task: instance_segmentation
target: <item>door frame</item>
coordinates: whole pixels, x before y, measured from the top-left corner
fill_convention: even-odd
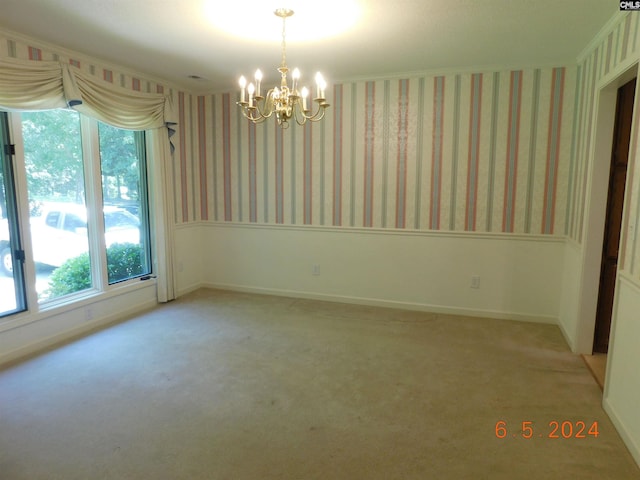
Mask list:
[[[617,89],[617,95],[613,142],[610,157],[610,165],[609,182],[601,263],[601,274],[598,294],[593,349],[593,353],[607,353],[612,326],[614,294],[616,290],[618,263],[623,267],[622,242],[624,201],[626,197],[626,178],[633,155],[631,150],[632,138],[633,111],[635,103],[635,90],[637,82],[637,77]]]
[[[574,352],[584,354],[592,354],[594,337],[598,294],[600,283],[601,259],[603,244],[609,183],[611,156],[618,88],[634,78],[640,78],[637,59],[621,73],[612,78],[606,76],[596,87],[594,100],[596,107],[593,130],[594,145],[589,161],[590,172],[588,177],[583,234],[578,313],[578,323],[574,345]],[[621,243],[626,235],[624,220],[626,218],[627,200],[630,191],[629,184],[631,178],[627,176],[623,214]],[[636,98],[634,102],[634,123],[636,120],[635,112],[640,94],[640,90],[636,88]]]

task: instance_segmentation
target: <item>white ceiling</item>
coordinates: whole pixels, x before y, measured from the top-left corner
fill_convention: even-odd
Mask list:
[[[354,0],[361,8],[359,21],[349,31],[319,40],[297,41],[293,32],[296,20],[331,25],[340,15],[340,3],[332,7],[327,0],[281,0],[275,7],[292,7],[300,12],[311,7],[313,15],[297,14],[287,20],[287,59],[290,68],[299,67],[309,85],[316,70],[321,70],[329,83],[360,78],[374,78],[415,72],[465,70],[472,68],[526,67],[571,64],[601,28],[618,10],[619,2],[612,0]],[[223,23],[232,22],[239,15],[226,13],[220,0],[0,0],[0,26],[143,73],[168,80],[193,92],[230,91],[236,89],[239,74],[250,76],[258,66],[265,74],[265,84],[275,82],[280,59],[281,23],[273,14],[273,0],[260,0],[252,7],[244,0],[229,0],[243,6],[246,18],[261,19],[270,41],[257,41],[230,35],[215,27],[205,12],[206,3],[213,4]],[[189,79],[189,75],[201,76],[200,80]]]

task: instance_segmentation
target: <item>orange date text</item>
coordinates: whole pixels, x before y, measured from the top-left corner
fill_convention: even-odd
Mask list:
[[[546,424],[541,424],[531,421],[514,422],[510,423],[501,419],[495,425],[495,434],[498,439],[513,438],[517,438],[530,439],[534,438],[567,439],[573,438],[578,439],[597,438],[599,434],[598,422],[571,421],[567,420],[563,421],[552,420]]]

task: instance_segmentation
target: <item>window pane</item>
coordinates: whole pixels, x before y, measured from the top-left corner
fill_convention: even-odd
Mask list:
[[[22,253],[20,241],[18,234],[16,204],[12,164],[10,155],[6,155],[3,147],[10,143],[9,139],[7,117],[6,113],[0,111],[0,317],[25,310],[26,306],[23,271],[23,262],[17,260],[16,256],[18,252]]]
[[[21,114],[30,212],[30,226],[33,255],[36,266],[38,299],[43,301],[83,290],[92,287],[90,261],[88,249],[87,211],[86,207],[82,148],[79,113],[68,110],[53,110],[40,112],[26,112]]]
[[[103,200],[103,207],[108,280],[109,284],[115,283],[151,273],[149,240],[146,165],[144,133],[125,130],[99,123],[99,131]]]

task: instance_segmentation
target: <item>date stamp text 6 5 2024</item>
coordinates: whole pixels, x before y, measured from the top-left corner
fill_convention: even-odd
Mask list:
[[[598,425],[597,421],[588,423],[583,421],[566,421],[554,420],[547,423],[549,424],[541,424],[531,421],[526,421],[509,423],[503,420],[499,420],[495,425],[495,434],[498,439],[515,438],[531,439],[536,438],[563,439],[578,439],[597,438],[599,434]]]

